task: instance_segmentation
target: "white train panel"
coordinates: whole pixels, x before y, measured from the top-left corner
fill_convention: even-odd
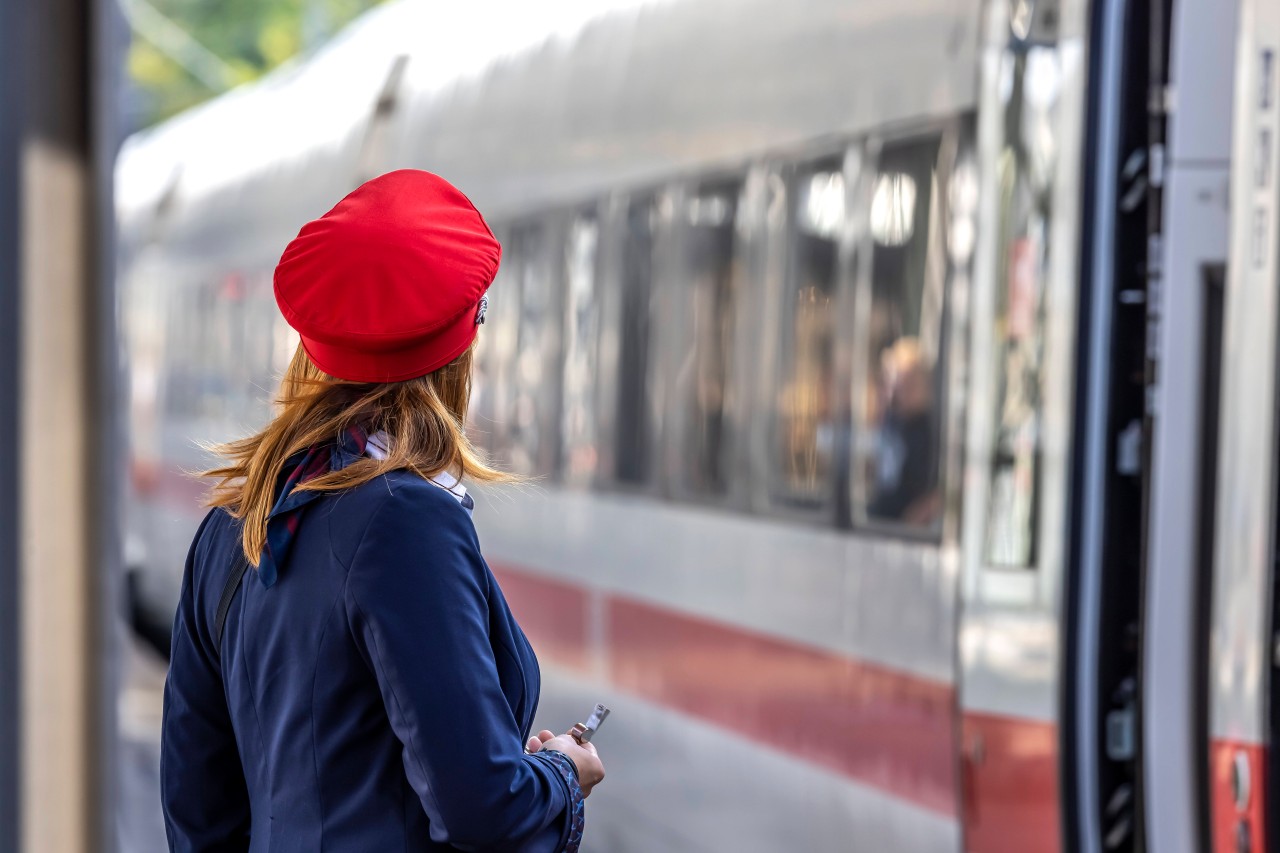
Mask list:
[[[478,491],[477,521],[487,558],[586,588],[620,594],[648,603],[810,645],[949,685],[954,681],[954,570],[937,546],[861,537],[720,511],[706,510],[621,495],[532,486]]]

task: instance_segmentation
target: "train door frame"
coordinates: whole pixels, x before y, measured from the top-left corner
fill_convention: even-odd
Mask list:
[[[1223,316],[1210,317],[1206,310],[1225,297],[1225,266],[1229,250],[1229,187],[1231,154],[1231,99],[1221,96],[1234,85],[1237,5],[1186,0],[1173,5],[1169,34],[1168,92],[1176,92],[1176,105],[1167,118],[1164,149],[1164,194],[1159,231],[1159,260],[1148,310],[1155,367],[1150,395],[1151,443],[1147,551],[1143,622],[1142,711],[1145,810],[1147,815],[1146,833],[1151,849],[1183,853],[1209,849],[1207,688],[1209,599],[1211,595],[1222,351],[1215,352],[1214,334],[1221,340]]]
[[[1143,849],[1140,670],[1147,429],[1146,398],[1149,207],[1158,197],[1159,165],[1152,165],[1148,111],[1151,67],[1163,50],[1163,38],[1151,38],[1150,0],[1097,0],[1091,10],[1086,163],[1082,183],[1084,203],[1076,385],[1066,573],[1064,579],[1061,734],[1064,826],[1068,849],[1086,851]]]
[[[1276,551],[1280,541],[1278,459],[1280,452],[1280,422],[1276,404],[1280,389],[1277,336],[1280,331],[1280,298],[1277,294],[1280,247],[1277,219],[1280,209],[1280,7],[1266,0],[1242,0],[1238,25],[1231,174],[1231,228],[1224,335],[1228,343],[1224,357],[1214,548],[1209,678],[1204,688],[1209,698],[1209,781],[1212,849],[1218,853],[1268,849],[1267,837],[1280,831],[1275,823],[1273,762],[1280,708],[1274,691],[1280,683],[1276,647],[1278,619]]]
[[[969,315],[970,333],[969,411],[965,440],[965,485],[957,649],[963,798],[964,848],[975,853],[1007,849],[1055,851],[1063,850],[1059,735],[1062,628],[1060,620],[1065,563],[1074,381],[1079,254],[1088,66],[1088,2],[1044,4],[987,3],[981,57],[977,157],[981,185],[977,250]],[[1031,421],[1002,427],[1032,434],[1033,452],[1022,451],[1025,468],[1004,471],[998,484],[990,466],[997,461],[997,395],[1003,393],[996,367],[1002,364],[1013,378],[1013,338],[997,347],[997,337],[1016,325],[1020,351],[1037,351],[1016,376],[1034,375]],[[1044,90],[1029,92],[1013,80],[1032,63],[1052,81],[1052,97],[1027,105]],[[1028,121],[1043,129],[1036,154],[1053,157],[1028,178],[1024,135]],[[1019,213],[1014,201],[1021,179],[1033,213]]]
[[[11,449],[17,441],[19,414],[12,402],[18,400],[18,328],[20,264],[18,251],[21,241],[20,210],[21,200],[16,190],[20,180],[19,157],[22,141],[19,126],[23,57],[20,51],[17,21],[22,15],[18,3],[0,4],[0,445]],[[7,686],[0,693],[0,851],[16,851],[20,835],[20,693],[17,687],[20,662],[18,615],[20,552],[18,545],[20,484],[12,466],[7,466],[0,478],[0,684]]]

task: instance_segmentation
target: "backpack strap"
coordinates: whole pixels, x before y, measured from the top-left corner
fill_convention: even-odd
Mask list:
[[[236,564],[226,582],[221,595],[215,617],[215,642],[220,646],[221,638],[230,606],[241,583],[249,567],[248,561],[241,550],[237,548],[237,559]]]

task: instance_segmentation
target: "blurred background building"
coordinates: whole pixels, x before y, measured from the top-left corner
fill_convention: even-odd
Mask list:
[[[249,83],[286,62],[299,60],[314,52],[362,12],[377,4],[380,0],[239,0],[214,4],[185,0],[121,0],[120,8],[131,32],[126,61],[128,85],[124,118],[131,131],[171,117],[242,84]]]

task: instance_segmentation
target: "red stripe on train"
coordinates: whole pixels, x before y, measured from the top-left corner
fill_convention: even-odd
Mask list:
[[[717,725],[949,817],[958,817],[954,690],[950,685],[768,635],[618,595],[594,590],[506,565],[493,568],[522,627],[544,658],[588,674],[594,654],[606,678],[620,689]],[[966,762],[966,849],[974,853],[1056,853],[1060,849],[1056,727],[1037,721],[977,714],[964,717],[966,738],[982,738],[981,760]],[[595,649],[590,646],[593,607],[601,616]]]
[[[611,597],[606,600],[606,653],[611,680],[619,687],[739,733],[767,745],[877,787],[941,813],[954,816],[956,790],[953,741],[954,693],[950,686],[888,670],[839,655],[621,598]]]
[[[1217,738],[1210,743],[1211,805],[1212,815],[1212,845],[1214,853],[1237,853],[1241,851],[1266,851],[1265,824],[1265,746],[1253,743]],[[1237,802],[1241,784],[1247,788],[1238,798],[1244,802]]]
[[[963,716],[964,749],[963,765],[965,850],[971,853],[995,853],[999,851],[1018,851],[1028,853],[1057,853],[1062,849],[1059,800],[1058,731],[1054,724],[999,715],[968,713]]]

